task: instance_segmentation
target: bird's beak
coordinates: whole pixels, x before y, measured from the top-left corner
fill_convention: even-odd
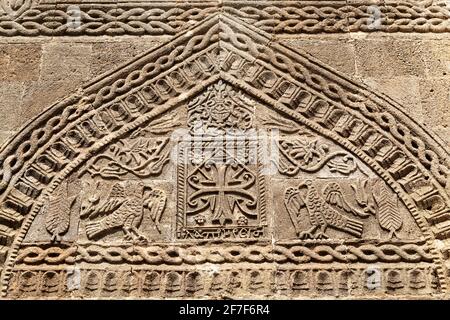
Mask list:
[[[92,206],[91,205],[87,205],[89,206],[83,207],[81,208],[80,213],[80,218],[85,218],[89,216],[92,210]]]
[[[90,215],[94,212],[96,203],[92,202],[90,202],[86,205],[82,206],[80,213],[80,217],[83,218],[90,217]]]

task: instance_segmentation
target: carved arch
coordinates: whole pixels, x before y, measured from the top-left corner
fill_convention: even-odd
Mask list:
[[[261,100],[279,113],[291,118],[350,151],[375,172],[397,193],[414,217],[426,240],[437,269],[441,289],[445,292],[447,283],[445,257],[436,243],[437,239],[446,240],[450,234],[448,182],[449,156],[442,144],[416,123],[394,102],[388,98],[354,82],[308,55],[275,42],[270,35],[226,14],[215,14],[189,30],[179,34],[170,41],[153,50],[138,57],[117,70],[102,76],[83,88],[76,94],[53,106],[24,128],[1,152],[0,249],[0,261],[3,265],[1,289],[5,295],[18,248],[34,218],[43,205],[43,199],[55,190],[65,178],[97,152],[141,125],[170,110],[199,93],[212,83],[222,80]]]

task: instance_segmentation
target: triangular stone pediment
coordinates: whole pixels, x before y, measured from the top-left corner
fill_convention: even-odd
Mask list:
[[[308,55],[280,44],[271,35],[227,14],[215,14],[160,46],[88,84],[75,95],[53,106],[33,122],[2,150],[3,163],[0,237],[3,255],[2,290],[9,297],[62,296],[123,297],[119,283],[131,283],[129,290],[139,297],[157,297],[220,296],[225,288],[230,296],[257,297],[271,295],[301,297],[337,294],[362,296],[393,295],[399,290],[412,297],[445,293],[444,267],[436,250],[434,240],[448,237],[447,157],[438,143],[416,124],[390,99],[350,79]],[[66,271],[80,263],[81,284],[75,288],[62,288],[59,283],[72,275]],[[373,291],[364,281],[371,277],[375,262],[376,272],[386,280]],[[98,268],[99,263],[120,265],[117,270],[106,273]],[[219,264],[221,272],[213,273],[202,270],[208,264]],[[42,270],[38,267],[49,263],[56,267]]]

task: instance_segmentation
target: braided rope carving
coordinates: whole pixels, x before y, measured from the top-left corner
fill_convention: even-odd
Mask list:
[[[450,32],[450,11],[446,6],[432,5],[425,7],[414,4],[380,4],[379,27],[371,29],[370,25],[373,19],[369,10],[370,4],[343,5],[338,3],[332,6],[322,4],[302,6],[285,6],[281,4],[276,6],[271,2],[263,2],[255,6],[241,6],[232,2],[226,2],[222,10],[251,22],[257,27],[271,33],[287,34],[298,33],[318,33],[367,32],[375,31],[392,32]],[[97,4],[92,4],[80,7],[80,13],[81,25],[75,29],[66,23],[72,18],[64,7],[57,8],[45,6],[37,6],[27,11],[15,20],[0,20],[0,36],[33,36],[86,35],[90,36],[107,35],[172,35],[218,11],[218,7],[207,4],[193,8],[173,5],[165,8],[156,8],[149,6],[141,5],[131,8],[126,6],[114,8]]]
[[[228,41],[241,50],[248,52],[253,56],[257,56],[280,70],[285,71],[298,80],[304,82],[333,100],[341,100],[343,104],[360,112],[369,119],[373,119],[382,128],[388,128],[393,137],[406,146],[409,152],[417,156],[420,161],[425,167],[429,169],[440,183],[445,186],[448,181],[447,177],[449,172],[448,163],[444,161],[439,161],[439,157],[436,153],[429,149],[425,142],[420,139],[412,130],[408,128],[399,121],[391,114],[382,110],[374,105],[374,101],[367,100],[368,92],[353,93],[351,89],[346,87],[330,78],[313,71],[314,66],[310,69],[296,61],[287,55],[275,50],[271,47],[264,45],[255,43],[249,36],[236,32],[229,26],[223,25],[219,38],[223,41]]]
[[[432,262],[432,256],[427,248],[414,244],[395,245],[389,244],[376,245],[370,244],[363,245],[339,245],[335,247],[327,245],[319,245],[312,247],[297,245],[291,247],[278,245],[277,246],[237,245],[224,248],[220,247],[185,247],[157,246],[143,247],[135,246],[126,248],[122,247],[104,247],[96,245],[64,248],[54,247],[48,248],[28,247],[20,251],[17,258],[17,264],[22,263],[27,265],[44,263],[49,264],[59,264],[63,263],[72,264],[84,262],[97,264],[102,262],[113,263],[148,264],[165,264],[178,265],[182,264],[225,263],[239,263],[243,262],[260,263],[268,262],[285,263],[302,263],[317,262],[321,263],[342,262],[364,262],[368,263],[381,262],[395,263],[400,262]]]
[[[420,7],[414,5],[396,4],[379,6],[380,13],[379,18],[379,25],[376,29],[369,27],[373,21],[368,5],[347,5],[339,7],[324,6],[322,7],[309,5],[304,7],[282,7],[268,6],[261,9],[246,7],[238,9],[234,8],[226,8],[235,15],[255,21],[255,26],[268,32],[275,33],[324,33],[355,32],[359,31],[368,32],[374,31],[395,32],[448,32],[450,28],[449,18],[450,14],[448,8],[439,6]]]

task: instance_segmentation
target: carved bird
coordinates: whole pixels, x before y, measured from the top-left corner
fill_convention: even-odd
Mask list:
[[[152,219],[159,232],[159,222],[166,203],[166,197],[163,191],[155,189],[150,189],[150,192],[146,192],[147,189],[142,182],[128,181],[114,184],[106,200],[100,201],[99,196],[93,196],[89,197],[87,203],[82,204],[80,216],[84,218],[88,217],[90,221],[86,225],[86,233],[89,239],[93,239],[101,237],[120,228],[124,233],[126,240],[137,240],[146,241],[147,239],[139,232],[138,228],[142,221],[144,213],[144,208],[148,208]],[[95,219],[100,216],[102,219]]]
[[[337,209],[345,211],[361,217],[366,217],[366,214],[359,211],[353,208],[345,201],[340,186],[336,183],[331,183],[323,190],[323,198],[313,184],[311,180],[307,180],[296,188],[287,188],[285,195],[285,205],[287,209],[298,235],[302,239],[325,239],[329,237],[324,233],[328,227],[342,231],[359,238],[362,236],[363,228],[363,223],[340,213]],[[312,227],[306,231],[300,231],[299,225],[301,210],[306,207]]]

